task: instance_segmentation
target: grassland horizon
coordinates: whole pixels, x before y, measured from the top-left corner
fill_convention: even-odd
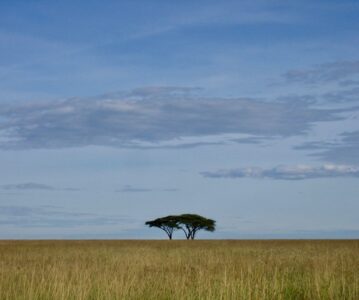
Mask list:
[[[0,299],[6,299],[359,299],[359,240],[230,240],[225,240],[94,240],[0,240]]]

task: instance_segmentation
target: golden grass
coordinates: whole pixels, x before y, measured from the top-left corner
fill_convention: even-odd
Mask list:
[[[359,241],[0,241],[0,299],[142,299],[294,299],[359,299]]]

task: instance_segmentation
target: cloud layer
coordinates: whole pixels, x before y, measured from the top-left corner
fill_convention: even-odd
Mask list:
[[[266,169],[255,167],[219,170],[211,172],[201,172],[202,176],[209,178],[266,178],[282,180],[300,180],[318,178],[343,177],[359,177],[359,167],[344,165],[325,164],[320,166],[299,165],[295,166],[282,166]]]
[[[270,102],[239,98],[210,98],[197,95],[192,89],[180,88],[147,88],[125,93],[112,94],[90,99],[73,99],[57,102],[37,104],[33,103],[22,105],[0,107],[0,148],[7,149],[51,148],[77,147],[95,145],[101,145],[119,147],[141,147],[141,143],[151,143],[155,145],[164,141],[176,140],[185,137],[201,137],[211,135],[236,134],[247,134],[265,137],[280,136],[291,136],[305,133],[314,122],[335,120],[339,118],[335,110],[311,108],[307,103]]]
[[[307,84],[313,84],[331,82],[336,82],[340,80],[345,80],[343,84],[356,81],[347,81],[346,79],[354,76],[359,75],[359,63],[358,59],[353,61],[339,61],[326,63],[317,65],[312,68],[308,69],[296,70],[291,70],[285,73],[283,76],[288,82],[295,82]]]
[[[314,156],[320,158],[321,160],[344,164],[355,164],[359,165],[359,157],[358,153],[359,145],[359,131],[354,131],[350,132],[345,132],[340,135],[340,141],[314,142],[308,142],[301,145],[295,147],[294,149],[298,150],[302,150],[317,151],[309,155]]]
[[[124,223],[127,224],[133,221],[127,217],[109,215],[105,216],[91,213],[71,212],[62,210],[60,207],[54,206],[37,206],[39,207],[3,205],[4,206],[0,206],[0,225],[6,225],[16,227],[59,227],[63,228],[67,227],[88,226],[95,225],[99,226],[110,225],[115,225]]]
[[[7,184],[0,186],[0,188],[5,189],[3,190],[20,191],[38,190],[41,191],[77,191],[80,189],[67,187],[68,188],[58,188],[45,184],[29,182],[25,183],[9,184]]]
[[[160,188],[154,189],[156,188],[151,188],[137,187],[129,185],[125,185],[121,188],[116,190],[116,192],[127,193],[136,193],[155,192],[176,192],[179,190],[176,188]]]

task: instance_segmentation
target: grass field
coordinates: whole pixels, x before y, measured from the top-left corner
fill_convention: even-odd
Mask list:
[[[359,299],[359,241],[201,241],[0,241],[0,299],[163,299]]]

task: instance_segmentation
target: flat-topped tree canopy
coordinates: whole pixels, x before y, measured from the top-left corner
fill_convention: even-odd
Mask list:
[[[165,231],[168,236],[168,237],[171,241],[173,234],[174,230],[178,229],[180,228],[178,222],[177,217],[175,216],[170,215],[168,216],[159,218],[149,221],[148,221],[144,224],[147,225],[150,227],[156,227],[161,229]]]
[[[204,217],[196,214],[183,214],[179,215],[171,215],[164,217],[158,218],[144,223],[150,227],[156,227],[161,229],[165,231],[169,238],[172,239],[173,233],[176,230],[180,229],[184,232],[187,239],[195,239],[196,233],[200,230],[204,230],[212,232],[215,230],[215,225],[216,221]]]
[[[215,231],[215,225],[216,221],[211,219],[206,218],[202,216],[195,214],[183,214],[176,217],[180,225],[180,229],[182,229],[183,230],[185,234],[187,239],[194,239],[196,234],[199,230],[204,230],[212,232]]]

